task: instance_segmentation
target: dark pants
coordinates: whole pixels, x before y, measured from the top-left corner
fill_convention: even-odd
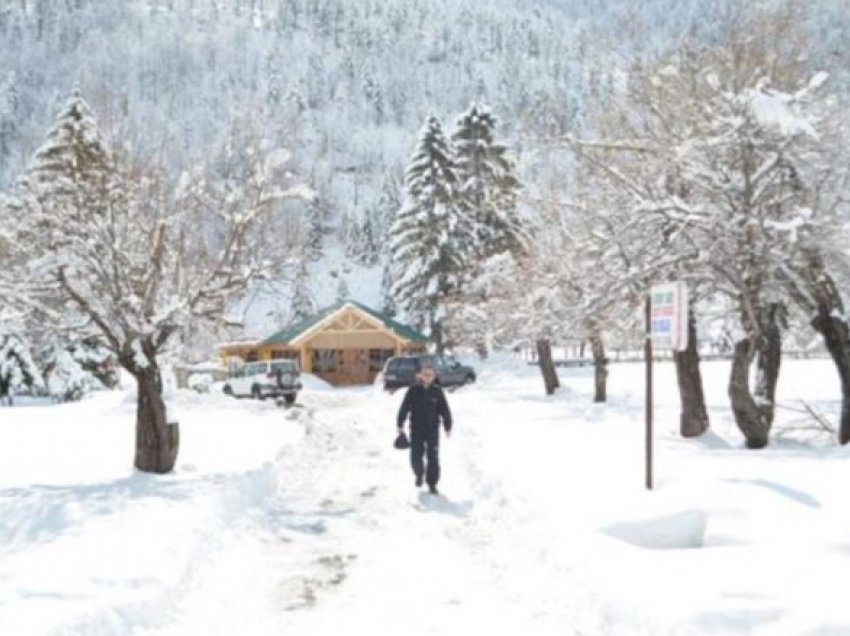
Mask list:
[[[429,486],[436,486],[440,477],[439,450],[439,426],[429,426],[424,428],[413,428],[411,432],[411,464],[414,474],[418,477],[424,475],[426,482]],[[427,466],[423,464],[423,456],[427,456]]]

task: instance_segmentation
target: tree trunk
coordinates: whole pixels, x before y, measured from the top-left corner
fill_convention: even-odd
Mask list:
[[[796,272],[797,276],[788,279],[790,295],[803,310],[814,316],[811,321],[812,327],[823,337],[825,345],[836,367],[839,376],[842,398],[839,428],[839,442],[844,445],[850,442],[850,330],[845,314],[843,301],[839,288],[826,270],[819,248],[813,245],[808,252],[809,259],[805,266]],[[801,289],[794,281],[804,281]]]
[[[835,365],[839,375],[842,394],[842,404],[840,418],[839,437],[840,443],[844,445],[850,442],[850,330],[845,320],[829,311],[828,307],[822,305],[819,309],[817,315],[812,321],[812,326],[823,336],[825,345]]]
[[[749,372],[755,353],[755,348],[750,339],[745,339],[736,343],[734,348],[733,361],[728,391],[732,408],[736,423],[746,439],[747,448],[754,449],[761,449],[768,445],[771,423],[764,418],[750,391],[749,382]]]
[[[594,374],[595,384],[595,389],[594,402],[599,403],[607,401],[607,378],[608,374],[607,365],[608,361],[605,355],[604,343],[600,335],[595,335],[590,338],[591,347],[595,370]]]
[[[552,357],[551,342],[546,339],[539,339],[537,343],[538,360],[543,378],[545,389],[547,395],[552,395],[560,385],[559,381]]]
[[[165,405],[162,395],[162,384],[159,369],[152,363],[148,368],[137,369],[135,375],[138,387],[135,466],[139,471],[163,474],[172,471],[176,462],[179,446],[179,424],[168,425]]]
[[[476,352],[481,360],[485,360],[488,358],[489,352],[486,341],[482,340],[477,341],[475,348]]]
[[[775,397],[781,362],[781,335],[779,321],[779,312],[783,309],[780,303],[771,303],[766,311],[762,312],[761,323],[762,337],[759,342],[757,361],[757,377],[755,391],[758,406],[763,418],[771,425],[774,421],[775,411]]]
[[[697,344],[696,316],[691,305],[689,309],[688,326],[688,347],[683,351],[674,352],[674,357],[681,403],[680,424],[680,431],[682,436],[688,438],[700,436],[709,428],[709,421],[706,406],[700,368],[700,361]]]
[[[439,355],[443,355],[445,350],[445,346],[442,322],[431,317],[431,338],[434,343],[436,352]]]

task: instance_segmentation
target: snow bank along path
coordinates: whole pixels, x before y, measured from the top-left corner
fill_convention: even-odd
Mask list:
[[[650,495],[642,490],[640,365],[616,365],[612,369],[609,405],[590,405],[591,377],[587,368],[561,372],[565,389],[552,399],[542,397],[536,370],[511,362],[482,369],[480,384],[449,395],[458,424],[454,436],[443,442],[444,497],[435,499],[414,489],[406,455],[391,448],[395,412],[402,395],[387,396],[375,388],[305,391],[300,407],[284,411],[270,404],[180,393],[174,400],[185,438],[178,473],[164,478],[128,474],[132,449],[132,403],[118,394],[105,394],[78,405],[1,411],[0,424],[9,443],[0,449],[0,634],[297,634],[366,633],[451,634],[469,632],[548,634],[795,634],[850,633],[840,585],[850,566],[847,450],[784,433],[766,453],[745,452],[724,405],[725,363],[706,364],[706,382],[714,432],[700,441],[683,441],[676,435],[677,409],[672,368],[659,366],[659,489]],[[834,373],[826,361],[802,361],[784,365],[782,395],[807,397],[827,412],[835,409]]]

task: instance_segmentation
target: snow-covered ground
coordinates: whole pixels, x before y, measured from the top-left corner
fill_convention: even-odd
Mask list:
[[[394,413],[401,395],[386,396],[373,387],[332,391],[312,382],[295,409],[179,391],[172,399],[172,412],[181,421],[182,450],[176,473],[163,478],[131,473],[134,404],[128,393],[102,393],[76,405],[0,408],[0,634],[204,634],[432,634],[487,633],[566,634],[850,634],[842,584],[850,570],[850,453],[818,432],[794,429],[801,415],[782,409],[773,445],[764,451],[746,451],[726,409],[724,361],[704,365],[713,430],[701,440],[685,441],[677,436],[677,400],[672,366],[657,364],[657,489],[643,490],[642,366],[636,363],[612,366],[609,405],[591,405],[592,369],[560,370],[564,388],[553,398],[544,398],[536,368],[499,359],[481,367],[479,384],[449,395],[457,422],[455,434],[443,443],[444,495],[438,499],[415,491],[405,454],[391,449]],[[837,380],[828,360],[785,361],[779,390],[784,404],[795,407],[804,398],[835,421]]]

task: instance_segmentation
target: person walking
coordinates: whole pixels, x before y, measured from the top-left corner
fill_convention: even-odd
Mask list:
[[[424,479],[431,493],[438,494],[437,485],[440,478],[439,447],[440,421],[448,437],[452,433],[452,416],[444,393],[440,386],[435,383],[436,376],[434,368],[429,365],[423,365],[418,372],[416,384],[412,385],[407,391],[398,413],[397,424],[399,435],[404,432],[405,423],[410,419],[411,464],[415,477],[416,486],[421,487]]]

